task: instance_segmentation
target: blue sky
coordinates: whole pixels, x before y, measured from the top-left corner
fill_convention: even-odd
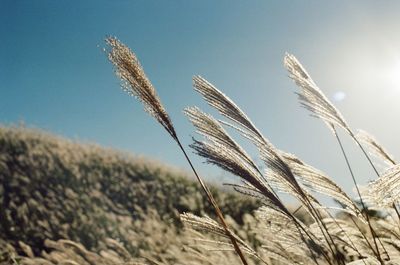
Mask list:
[[[140,104],[122,92],[102,49],[105,36],[116,36],[136,52],[148,76],[152,81],[185,144],[190,144],[193,129],[181,112],[184,107],[194,105],[210,110],[192,89],[192,75],[202,75],[237,102],[266,136],[279,148],[296,154],[311,164],[327,172],[350,191],[352,185],[335,140],[323,123],[308,116],[307,112],[300,108],[295,95],[296,87],[288,78],[282,62],[285,51],[295,54],[329,98],[336,101],[337,106],[354,129],[363,128],[377,137],[396,157],[400,157],[398,138],[400,128],[396,121],[400,112],[400,16],[400,1],[258,1],[135,1],[131,0],[63,1],[49,0],[45,1],[1,0],[0,6],[0,124],[14,124],[23,121],[28,127],[36,127],[82,141],[93,142],[138,154],[143,154],[182,168],[188,168],[182,156],[162,128],[144,113]],[[354,144],[342,134],[359,179],[364,182],[375,176]],[[201,159],[194,159],[200,171],[210,179],[226,181],[228,176],[221,171],[201,164]]]

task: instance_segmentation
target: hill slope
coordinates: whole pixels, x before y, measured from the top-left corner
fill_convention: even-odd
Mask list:
[[[173,251],[181,251],[185,240],[181,233],[178,214],[187,211],[197,214],[214,215],[197,183],[189,179],[183,174],[151,161],[94,145],[80,144],[42,132],[30,129],[10,127],[0,127],[0,237],[3,244],[7,244],[21,253],[30,253],[24,246],[28,245],[32,250],[31,256],[43,255],[44,251],[56,248],[51,240],[67,239],[81,244],[89,251],[100,251],[109,247],[110,242],[107,238],[117,239],[126,249],[132,257],[147,256],[165,262],[179,262]],[[240,223],[245,212],[252,212],[258,206],[252,201],[244,199],[233,194],[214,191],[217,200],[224,212]]]

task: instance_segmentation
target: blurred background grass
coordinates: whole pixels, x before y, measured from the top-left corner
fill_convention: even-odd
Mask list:
[[[188,211],[199,215],[204,214],[213,216],[214,211],[208,204],[198,184],[186,173],[172,168],[155,161],[91,144],[81,144],[34,129],[29,129],[22,127],[0,127],[0,240],[4,251],[2,259],[8,261],[9,253],[27,255],[26,246],[32,250],[31,256],[43,256],[43,251],[51,251],[56,243],[51,241],[66,239],[79,243],[89,251],[99,252],[109,249],[109,237],[121,243],[132,258],[147,257],[173,264],[187,261],[185,247],[194,243],[182,228],[178,214]],[[232,225],[243,238],[257,246],[257,240],[243,225],[246,219],[252,221],[250,213],[261,205],[257,201],[235,194],[213,188],[212,190],[221,208]]]

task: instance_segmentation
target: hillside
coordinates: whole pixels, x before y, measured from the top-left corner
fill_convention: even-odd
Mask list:
[[[207,214],[212,216],[213,212],[196,183],[184,174],[153,161],[94,145],[78,143],[36,130],[13,127],[0,127],[0,250],[0,262],[10,262],[10,254],[37,257],[46,257],[47,261],[42,263],[34,263],[34,259],[21,259],[28,264],[62,264],[63,255],[48,256],[56,250],[66,253],[63,249],[65,245],[79,243],[80,255],[95,256],[100,253],[93,263],[87,258],[77,264],[106,264],[111,260],[117,261],[126,259],[117,258],[117,254],[137,258],[174,264],[185,263],[185,247],[188,243],[188,238],[179,221],[179,213],[189,211],[196,214]],[[253,211],[258,206],[255,202],[234,194],[214,190],[213,191],[224,213],[232,217],[231,223],[242,223],[244,215]],[[110,245],[113,250],[108,252]],[[242,236],[247,237],[245,231]],[[71,241],[58,241],[66,239]]]

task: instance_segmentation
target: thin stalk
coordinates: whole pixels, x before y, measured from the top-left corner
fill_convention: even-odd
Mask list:
[[[337,254],[338,252],[339,254],[339,250],[336,244],[333,239],[333,238],[329,232],[329,231],[324,222],[323,223],[323,219],[318,210],[316,208],[316,211],[319,217],[320,217],[320,221],[324,228],[325,228],[326,232],[327,233],[335,248]],[[337,226],[347,235],[346,233],[336,221],[334,218],[332,218]],[[345,262],[343,258],[341,258],[340,260],[344,265],[345,263]],[[331,216],[329,212],[328,211],[328,215]],[[334,256],[336,259],[336,254]]]
[[[304,236],[301,231],[298,224],[296,222],[295,224],[296,226],[299,231],[300,235],[301,238],[308,248],[310,252],[312,258],[314,262],[318,265],[319,265],[319,264],[314,252],[313,251],[310,245],[308,245],[306,239],[305,240]],[[300,209],[299,207],[298,209]]]
[[[333,265],[321,246],[314,240],[313,236],[315,237],[315,235],[310,235],[310,234],[301,224],[296,218],[294,214],[297,211],[301,208],[301,206],[294,212],[292,213],[288,210],[287,209],[281,201],[279,197],[280,196],[275,195],[280,203],[284,206],[287,213],[292,219],[296,226],[299,230],[299,232],[305,244],[306,244],[310,251],[313,256],[313,260],[318,264],[318,262],[315,257],[315,254],[313,253],[311,248],[307,242],[304,238],[304,237],[302,233],[302,230],[313,243],[314,241],[315,246],[318,246],[322,254],[326,260],[330,265]],[[328,241],[324,232],[322,228],[318,225],[321,230],[321,231],[324,236],[326,241]],[[333,254],[335,253],[334,252],[329,243],[328,244],[328,245]],[[315,210],[311,205],[311,209],[314,209],[314,211],[317,211]],[[333,245],[334,243],[332,239]],[[276,194],[275,191],[274,194]]]
[[[380,175],[370,157],[365,150],[361,144],[352,132],[351,135],[351,136],[355,141],[362,151],[364,155],[373,169],[379,179]],[[400,214],[394,202],[392,205],[393,209],[394,209],[399,220],[400,222]],[[395,164],[395,161],[391,160],[392,163]]]
[[[360,256],[362,256],[361,252],[358,250],[354,243],[351,239],[347,232],[345,231],[337,221],[332,215],[330,212],[326,210],[325,212],[326,212],[344,234],[347,238],[351,244],[353,248],[359,255]],[[304,205],[300,205],[300,206],[296,208],[296,210],[291,214],[296,214],[303,206]],[[363,259],[363,263],[366,265],[366,263]]]
[[[354,135],[353,132],[351,135],[352,137],[355,141],[362,151],[364,155],[368,161],[369,163],[372,167],[378,178],[380,177],[380,175],[378,171],[373,163],[371,159],[361,144],[358,140]]]
[[[372,161],[370,157],[361,144],[352,132],[351,135],[351,136],[355,141],[362,151],[364,155],[373,169],[378,178],[380,177],[380,175],[377,169]],[[390,261],[390,257],[386,249],[380,239],[377,237],[382,247],[389,259]],[[393,204],[392,206],[396,212],[399,219],[400,221],[400,216],[398,211],[394,203]],[[372,232],[376,235],[375,231],[372,230],[371,232]]]
[[[363,210],[365,211],[366,209],[364,202],[362,198],[361,193],[359,189],[351,166],[341,141],[335,128],[333,126],[334,133],[339,145],[341,149],[341,151],[345,160],[357,192],[360,199],[361,205]],[[377,242],[376,243],[375,233],[373,229],[369,218],[368,213],[365,213],[366,218],[369,228],[371,232],[374,244],[377,252],[376,255],[379,261],[382,265],[384,264],[382,259],[380,253]]]
[[[395,201],[392,205],[392,206],[394,209],[396,213],[399,220],[400,220],[400,214],[395,203]]]
[[[333,239],[322,220],[322,219],[319,213],[313,206],[305,193],[304,196],[305,197],[312,214],[316,220],[319,220],[318,225],[326,241],[333,256],[335,257],[335,252],[332,248],[331,244],[329,242],[329,238],[332,243],[338,252],[338,249]],[[272,187],[267,183],[270,190],[280,204],[284,207],[286,212],[292,219],[297,227],[301,229],[310,239],[312,241],[320,248],[321,252],[326,260],[330,265],[333,265],[329,258],[321,247],[317,244],[312,236],[308,232],[297,220],[294,215],[294,213],[290,213],[290,211],[288,211],[279,197]],[[249,182],[256,187],[261,191],[265,188],[257,183]],[[266,144],[269,142],[259,133],[258,134],[261,140]],[[261,171],[256,167],[256,171],[262,176]],[[304,241],[309,248],[311,252],[311,249],[306,241]],[[343,259],[342,261],[343,265],[344,263]],[[299,231],[302,236],[300,229]],[[316,261],[315,259],[316,263],[319,263]]]
[[[325,224],[324,224],[322,216],[320,214],[317,209],[313,206],[311,202],[308,198],[306,194],[304,194],[306,201],[308,202],[310,211],[316,220],[319,227],[327,243],[330,250],[331,250],[333,258],[334,257],[336,257],[335,251],[333,249],[329,241],[329,239],[330,240],[334,247],[337,253],[338,251],[339,253],[337,246],[329,232]],[[343,262],[345,261],[341,260],[343,264],[345,263]]]
[[[294,216],[290,215],[290,216],[298,229],[299,229],[299,232],[302,238],[304,238],[302,234],[302,230],[307,236],[320,250],[323,256],[330,265],[333,265],[326,253],[325,253],[323,248],[314,240],[313,236],[315,237],[315,235],[314,235],[312,236],[301,224]],[[310,251],[313,258],[314,260],[314,254],[308,242],[304,239],[304,243],[306,244]],[[317,260],[315,258],[315,262],[318,264]]]
[[[329,259],[326,255],[323,249],[316,243],[314,239],[302,226],[297,220],[294,215],[296,213],[290,213],[290,212],[285,206],[278,195],[277,194],[271,186],[270,186],[268,182],[267,184],[270,189],[270,190],[276,198],[278,203],[280,203],[283,208],[284,208],[286,213],[290,216],[298,229],[302,228],[299,232],[300,233],[302,238],[304,238],[301,232],[301,230],[310,238],[310,240],[314,242],[316,246],[318,246],[323,254],[324,257],[330,265],[332,265],[331,261]],[[325,228],[326,232],[335,246],[336,250],[338,251],[337,247],[334,242],[326,227],[322,224],[323,227],[321,227],[318,221],[318,225],[325,239],[326,240],[331,251],[334,257],[335,253],[331,246],[327,237],[325,233],[323,228]],[[313,207],[311,203],[308,199],[306,195],[304,193],[304,197],[307,198],[310,210],[316,212],[314,213],[313,214],[315,219],[321,219],[321,218],[318,214],[317,210]],[[265,187],[255,182],[249,182],[256,187],[263,195],[262,191],[264,191]],[[262,177],[262,174],[260,170],[256,166],[256,170]],[[311,252],[311,249],[307,242],[304,239],[304,243],[308,246]],[[265,139],[260,135],[260,136],[266,144],[267,143]],[[316,216],[315,218],[315,214],[319,217],[317,218]],[[300,209],[299,207],[296,211]],[[315,260],[317,264],[319,263]],[[311,254],[314,255],[314,253]]]
[[[375,254],[373,255],[377,255],[375,250],[368,239],[362,231],[358,224],[357,223],[354,219],[355,218],[351,215],[349,215],[349,216],[353,223],[357,228],[360,232],[360,233],[364,239],[367,243],[369,247],[372,251]]]
[[[304,238],[302,234],[302,230],[306,236],[319,248],[323,256],[330,265],[333,265],[331,261],[324,251],[324,249],[315,241],[314,237],[317,239],[315,235],[309,233],[301,224],[294,215],[294,213],[289,213],[291,212],[287,210],[287,212],[294,223],[299,230],[299,232],[305,244],[306,244],[310,251],[313,256],[313,257],[314,261],[318,264],[317,260],[315,258],[311,248],[307,242]],[[328,241],[324,232],[322,228],[318,225],[318,226],[321,230],[322,234],[323,234],[326,241]],[[334,254],[333,250],[329,244],[328,242],[328,245],[333,254]],[[297,208],[300,209],[300,208],[301,207]]]
[[[330,234],[326,227],[322,221],[322,219],[318,212],[314,207],[306,194],[300,189],[303,194],[303,196],[308,205],[308,207],[310,210],[310,212],[316,220],[319,220],[319,222],[317,221],[318,226],[320,229],[324,237],[333,256],[335,257],[335,252],[329,242],[328,238],[328,236],[337,251],[339,250],[338,249]],[[257,131],[258,134],[261,140],[267,145],[268,145],[268,141],[262,136],[262,134]],[[275,191],[271,188],[273,193],[278,199],[280,201],[278,195],[276,195]],[[295,216],[288,211],[288,212],[294,220],[296,220]],[[331,263],[328,257],[325,256],[325,257],[330,265]],[[308,234],[304,228],[304,232],[309,236],[311,240],[313,240]],[[262,175],[260,171],[257,169],[258,172]],[[290,168],[289,167],[290,172],[292,172]],[[344,265],[344,261],[342,261],[343,263]]]
[[[248,264],[236,240],[230,231],[221,211],[212,194],[208,188],[198,174],[186,152],[178,138],[179,137],[176,137],[176,141],[178,145],[183,153],[192,170],[200,184],[202,188],[206,194],[209,201],[211,203],[214,208],[215,212],[219,219],[227,235],[230,239],[233,245],[236,252],[240,258],[241,261],[243,265],[248,265]]]
[[[332,217],[330,213],[328,213],[334,221],[335,223],[344,234],[347,238],[351,244],[353,248],[361,258],[362,255],[361,252],[358,250],[354,243],[351,239],[347,232],[345,231],[337,221],[336,219]],[[364,259],[362,259],[363,263],[366,265],[367,265]]]
[[[294,223],[299,230],[299,232],[305,244],[306,244],[310,251],[313,256],[313,259],[316,263],[318,265],[318,261],[317,261],[314,253],[313,253],[311,248],[305,239],[302,233],[302,231],[306,234],[309,239],[319,248],[324,257],[330,265],[333,265],[326,254],[322,248],[314,239],[302,225],[298,221],[294,215],[296,211],[298,211],[301,207],[301,206],[293,213],[290,212],[283,203],[280,198],[271,186],[270,186],[268,182],[267,184],[273,194],[276,198],[278,203],[282,204],[281,205],[285,210],[285,211],[291,218]],[[254,182],[249,182],[256,187],[258,190],[262,195],[265,188],[265,187]],[[256,171],[262,176],[262,174],[260,170],[256,167]],[[323,229],[322,231],[323,235],[325,236]],[[263,137],[264,142],[266,143],[265,139]],[[331,249],[331,250],[333,254],[333,250]],[[326,236],[325,239],[327,240]]]

